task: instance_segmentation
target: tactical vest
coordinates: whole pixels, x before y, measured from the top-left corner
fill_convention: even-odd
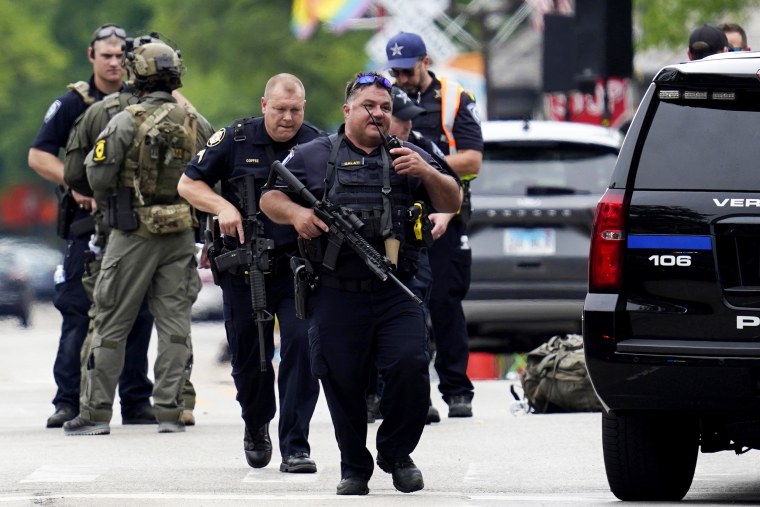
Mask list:
[[[182,201],[177,192],[177,184],[187,165],[195,153],[196,143],[197,115],[192,108],[184,108],[175,103],[169,102],[156,107],[147,107],[143,104],[136,104],[124,108],[135,117],[135,137],[125,159],[125,166],[120,175],[120,185],[133,189],[139,206],[159,204],[174,204]]]
[[[358,231],[362,237],[380,252],[385,253],[383,241],[390,233],[401,242],[398,271],[401,276],[411,276],[416,270],[418,251],[405,239],[409,215],[408,211],[413,202],[413,198],[409,190],[407,178],[396,174],[391,167],[392,162],[389,156],[381,158],[367,157],[353,151],[342,141],[342,136],[331,135],[330,140],[332,148],[325,179],[325,198],[332,203],[349,209],[355,213],[365,225]],[[389,197],[390,224],[383,223],[384,195]],[[353,255],[346,246],[342,248],[342,255]],[[322,249],[327,249],[326,238],[322,235]],[[339,260],[338,271],[342,271]],[[353,276],[350,269],[346,274]]]

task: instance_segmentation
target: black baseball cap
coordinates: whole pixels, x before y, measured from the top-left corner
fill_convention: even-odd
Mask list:
[[[694,59],[700,59],[713,54],[723,52],[725,48],[730,46],[724,31],[714,25],[705,24],[691,31],[689,39],[689,49]]]
[[[426,113],[426,110],[416,105],[401,88],[397,86],[392,86],[392,93],[393,100],[392,109],[392,115],[402,120],[411,120],[422,114]]]

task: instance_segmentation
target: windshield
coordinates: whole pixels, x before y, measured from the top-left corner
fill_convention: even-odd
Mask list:
[[[615,151],[605,147],[563,143],[521,145],[492,143],[487,143],[484,150],[483,161],[479,175],[471,184],[472,192],[483,195],[539,195],[603,193],[609,183],[617,155]]]
[[[735,100],[669,101],[658,102],[642,148],[634,185],[639,189],[726,190],[760,190],[760,173],[757,169],[757,134],[756,127],[760,105],[760,93],[748,90],[736,90]]]

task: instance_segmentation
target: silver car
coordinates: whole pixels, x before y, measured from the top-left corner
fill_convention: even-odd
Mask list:
[[[555,334],[580,333],[583,303],[587,289],[587,269],[590,230],[597,202],[607,187],[623,138],[619,131],[587,124],[550,121],[516,121],[485,121],[482,126],[485,144],[483,162],[479,176],[472,183],[472,215],[469,225],[469,242],[473,256],[470,290],[463,303],[472,350],[518,352],[530,350]]]

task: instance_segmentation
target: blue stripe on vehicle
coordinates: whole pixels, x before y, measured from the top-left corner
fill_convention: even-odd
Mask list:
[[[649,249],[665,249],[688,250],[712,250],[711,236],[692,236],[670,235],[629,235],[627,242],[628,248]]]

